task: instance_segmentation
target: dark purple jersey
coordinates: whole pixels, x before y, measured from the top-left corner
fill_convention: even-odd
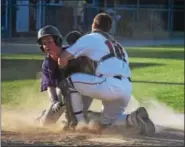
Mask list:
[[[41,92],[46,91],[48,87],[49,86],[53,87],[57,87],[59,84],[61,76],[60,78],[60,72],[57,61],[54,61],[50,56],[46,56],[43,62],[42,67],[42,73],[41,88]]]
[[[57,61],[55,61],[48,55],[47,55],[44,60],[42,66],[42,73],[41,88],[41,92],[46,91],[48,86],[55,87],[56,87],[59,85],[60,79],[61,81],[63,77],[64,79],[64,71],[60,70],[62,69],[59,69]],[[63,46],[62,49],[64,50],[68,48],[70,46],[66,45],[68,46]],[[63,75],[62,73],[63,72]]]

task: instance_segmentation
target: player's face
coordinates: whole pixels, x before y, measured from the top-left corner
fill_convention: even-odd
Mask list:
[[[49,55],[55,58],[58,58],[59,53],[60,55],[60,50],[58,46],[56,44],[52,36],[46,36],[44,37],[43,37],[41,41],[42,41],[43,48],[46,53],[51,54]]]

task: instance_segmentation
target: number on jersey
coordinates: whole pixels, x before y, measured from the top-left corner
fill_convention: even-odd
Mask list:
[[[109,49],[110,53],[114,55],[120,59],[126,61],[125,58],[125,52],[124,54],[123,48],[118,42],[114,41],[106,40],[105,43]]]

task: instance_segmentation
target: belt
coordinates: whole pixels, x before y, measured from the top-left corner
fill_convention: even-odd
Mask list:
[[[112,76],[115,78],[121,80],[123,78],[120,76]],[[128,78],[128,79],[131,83],[131,78],[129,77]]]
[[[122,76],[112,76],[115,78],[121,80],[122,78]],[[131,83],[131,78],[129,77],[128,78],[128,79]],[[99,77],[102,77],[104,75],[100,74]]]

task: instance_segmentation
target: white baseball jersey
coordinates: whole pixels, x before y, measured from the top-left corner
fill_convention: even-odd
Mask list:
[[[131,82],[129,82],[128,78],[123,77],[130,77],[131,73],[129,67],[128,56],[120,44],[116,42],[110,41],[103,36],[102,34],[93,32],[95,33],[88,34],[82,37],[73,45],[66,50],[76,58],[81,56],[85,56],[98,63],[96,70],[96,75],[91,75],[83,73],[76,73],[71,75],[70,77],[76,91],[80,93],[71,93],[71,98],[73,110],[75,112],[83,111],[84,107],[81,95],[102,100],[103,104],[103,110],[102,115],[100,120],[102,124],[109,124],[118,118],[119,118],[122,113],[127,105],[130,99],[132,91],[132,86]],[[82,121],[84,119],[82,114],[76,115],[78,121]],[[112,54],[116,55],[102,61],[102,57]],[[117,79],[112,76],[122,76],[122,79]]]
[[[106,60],[99,63],[96,70],[96,75],[113,76],[118,75],[124,77],[129,77],[131,76],[131,72],[129,66],[128,56],[126,52],[120,44],[115,42],[116,43],[113,43],[105,38],[104,36],[98,33],[90,33],[92,34],[88,34],[82,37],[72,46],[67,49],[67,51],[73,55],[75,59],[76,58],[82,56],[86,56],[90,58],[92,60],[98,62],[100,61],[102,57],[112,52],[117,56],[121,57],[120,58],[120,59],[116,57],[112,57]],[[126,62],[122,60],[123,58],[127,61]]]

